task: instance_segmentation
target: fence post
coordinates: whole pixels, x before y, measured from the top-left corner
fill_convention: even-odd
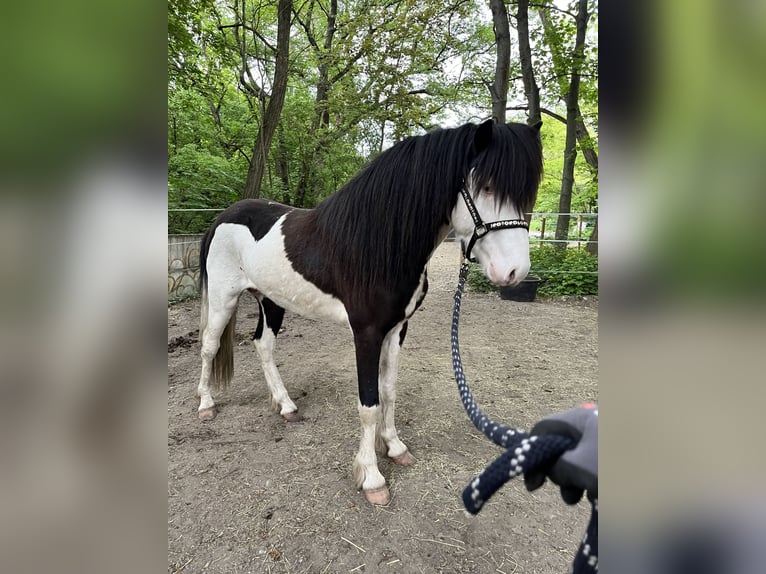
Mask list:
[[[545,231],[546,218],[544,217],[542,217],[541,227],[541,231],[540,235],[541,243],[544,239]]]

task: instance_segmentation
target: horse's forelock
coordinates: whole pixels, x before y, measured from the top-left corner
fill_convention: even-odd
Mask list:
[[[523,124],[494,125],[492,143],[477,156],[472,163],[474,187],[476,191],[487,185],[491,185],[495,192],[495,201],[499,204],[512,204],[522,211],[529,211],[533,208],[543,171],[543,163],[541,143],[537,131]]]

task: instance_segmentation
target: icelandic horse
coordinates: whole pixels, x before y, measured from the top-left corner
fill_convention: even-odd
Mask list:
[[[499,286],[519,283],[530,271],[528,227],[519,225],[483,235],[472,209],[485,221],[510,220],[523,223],[524,213],[533,207],[542,173],[540,125],[485,122],[408,137],[377,156],[341,189],[312,209],[299,209],[261,199],[240,200],[221,213],[202,239],[200,253],[201,324],[200,329],[202,367],[198,391],[200,420],[215,417],[215,405],[210,391],[225,388],[231,380],[236,312],[240,295],[249,290],[259,301],[260,313],[254,339],[274,407],[287,422],[301,419],[283,383],[272,354],[286,310],[314,319],[328,319],[348,325],[353,333],[358,381],[358,410],[362,429],[359,449],[353,461],[353,478],[371,504],[386,505],[391,496],[377,465],[376,448],[399,465],[410,465],[416,461],[398,435],[394,421],[398,355],[407,331],[408,321],[425,297],[428,288],[426,263],[451,228],[464,247],[469,240],[475,257],[487,277]]]

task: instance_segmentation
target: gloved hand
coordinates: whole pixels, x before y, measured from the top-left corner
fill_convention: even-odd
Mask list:
[[[532,428],[529,435],[538,435],[555,434],[569,437],[577,441],[576,446],[562,454],[551,466],[526,473],[524,479],[527,490],[532,491],[543,485],[547,476],[560,487],[562,498],[568,504],[576,504],[581,500],[584,491],[588,491],[588,498],[592,501],[598,497],[598,406],[593,404],[587,404],[570,410],[545,417]]]

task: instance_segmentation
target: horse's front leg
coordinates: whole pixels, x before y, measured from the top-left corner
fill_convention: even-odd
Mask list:
[[[405,465],[412,465],[416,461],[405,444],[399,439],[395,424],[396,379],[397,380],[399,352],[404,340],[408,325],[407,321],[403,321],[388,333],[383,342],[380,361],[379,385],[381,409],[381,427],[378,432],[376,445],[378,452],[391,458],[396,464]]]
[[[378,387],[379,365],[383,336],[376,327],[369,326],[354,331],[359,392],[359,402],[358,409],[362,431],[359,449],[353,463],[353,476],[357,487],[362,489],[368,501],[377,505],[386,505],[390,500],[390,494],[383,477],[378,468],[375,450],[376,435],[380,416],[379,391]]]

